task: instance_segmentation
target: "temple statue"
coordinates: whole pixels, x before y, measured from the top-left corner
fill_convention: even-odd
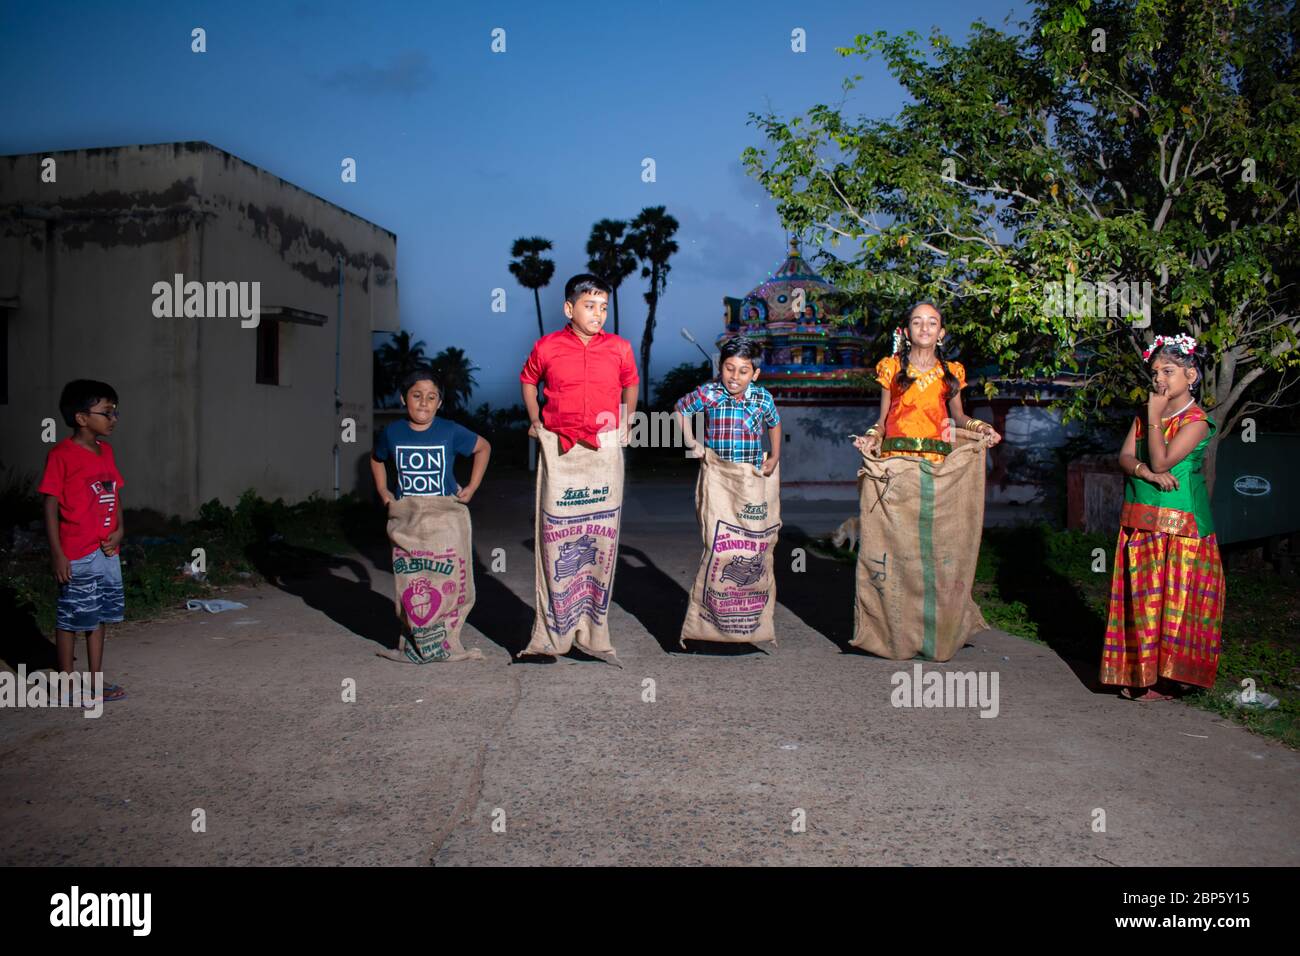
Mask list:
[[[741,333],[763,344],[762,383],[782,405],[862,405],[880,393],[872,387],[864,317],[854,309],[849,297],[814,272],[800,254],[797,243],[792,241],[787,258],[772,275],[742,298],[724,297],[724,329],[718,340]]]

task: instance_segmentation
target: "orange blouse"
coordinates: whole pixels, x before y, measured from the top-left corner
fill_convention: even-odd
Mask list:
[[[875,370],[877,381],[890,392],[890,405],[884,425],[884,438],[923,438],[952,441],[952,435],[944,436],[944,424],[949,417],[948,402],[950,395],[944,379],[942,366],[937,361],[933,368],[918,375],[913,373],[912,381],[905,390],[895,379],[901,368],[901,358],[891,355],[877,363]],[[959,390],[966,385],[966,371],[960,362],[949,360],[946,366],[958,380]],[[882,451],[882,457],[893,455],[914,455],[938,462],[945,458],[942,454],[927,452]]]

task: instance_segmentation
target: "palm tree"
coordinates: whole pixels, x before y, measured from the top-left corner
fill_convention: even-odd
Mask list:
[[[380,359],[380,351],[376,348],[372,353],[372,388],[375,408],[383,408],[387,406],[394,388],[389,370]]]
[[[511,255],[516,259],[509,264],[509,270],[521,285],[534,291],[540,337],[545,335],[540,304],[539,289],[549,284],[554,274],[555,264],[552,260],[541,258],[540,254],[552,248],[551,240],[535,236],[528,238],[520,238],[515,241],[511,249]]]
[[[381,346],[377,351],[378,366],[383,369],[382,377],[376,379],[376,396],[386,402],[394,391],[399,388],[402,380],[406,374],[417,368],[427,366],[429,361],[425,353],[425,343],[421,340],[412,344],[409,331],[403,330],[393,335],[391,341]],[[381,386],[385,389],[381,394],[378,390]]]
[[[670,270],[669,258],[678,251],[678,244],[671,239],[679,224],[675,218],[666,214],[665,206],[645,207],[631,223],[631,232],[625,242],[642,262],[641,277],[650,279],[649,289],[644,297],[649,307],[641,345],[641,378],[644,388],[643,402],[648,405],[649,399],[651,346],[653,341],[658,299],[666,289],[667,276]]]
[[[467,409],[473,390],[477,383],[473,373],[481,369],[472,364],[461,348],[447,347],[435,356],[429,364],[442,385],[442,412],[447,413],[457,413]]]
[[[614,333],[619,335],[618,289],[622,281],[634,271],[637,264],[635,255],[622,238],[628,223],[619,220],[603,219],[593,225],[586,249],[589,256],[588,268],[609,283],[612,289],[614,328]]]

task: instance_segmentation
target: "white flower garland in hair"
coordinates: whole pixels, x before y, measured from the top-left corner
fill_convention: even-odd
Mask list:
[[[1150,356],[1162,348],[1170,348],[1186,355],[1192,354],[1198,346],[1197,341],[1190,335],[1183,332],[1178,335],[1172,336],[1157,335],[1151,344],[1143,353],[1143,361],[1149,360]]]

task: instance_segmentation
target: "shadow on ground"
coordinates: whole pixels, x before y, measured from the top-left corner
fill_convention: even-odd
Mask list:
[[[319,611],[344,628],[389,650],[399,647],[400,626],[395,614],[392,598],[374,591],[370,571],[363,562],[351,557],[330,554],[319,550],[289,544],[279,537],[270,521],[259,515],[254,518],[254,543],[245,547],[245,556],[261,576],[274,586],[301,599],[308,606]],[[351,545],[376,567],[389,560],[382,519],[380,515],[371,532],[371,522],[349,521],[344,527]],[[351,576],[335,574],[336,569],[350,572]]]
[[[1036,623],[1038,637],[1069,666],[1081,683],[1091,690],[1112,693],[1114,689],[1099,684],[1098,667],[1106,621],[1083,598],[1075,581],[1051,569],[1051,560],[1046,539],[1041,529],[1031,524],[985,532],[983,547],[995,549],[997,556],[996,585],[1002,601],[1022,603],[1028,617]]]
[[[475,554],[474,564],[476,599],[467,621],[488,639],[508,652],[512,662],[528,643],[534,618],[533,609],[520,599],[495,575],[490,571]]]
[[[21,663],[29,673],[38,669],[54,668],[57,664],[54,644],[44,635],[38,625],[34,611],[29,605],[20,605],[18,593],[13,587],[3,586],[0,590],[0,658],[16,670]]]
[[[797,528],[787,526],[782,528],[778,542],[775,563],[778,601],[816,632],[830,641],[843,653],[861,654],[865,653],[849,645],[853,635],[853,613],[856,596],[854,563],[821,556],[812,549],[819,541]],[[793,552],[797,548],[802,550],[801,561],[802,571],[793,569],[797,566]]]
[[[675,579],[658,568],[644,552],[621,542],[614,580],[614,599],[621,607],[638,620],[655,639],[666,653],[683,653],[678,641],[687,607],[687,593]]]

